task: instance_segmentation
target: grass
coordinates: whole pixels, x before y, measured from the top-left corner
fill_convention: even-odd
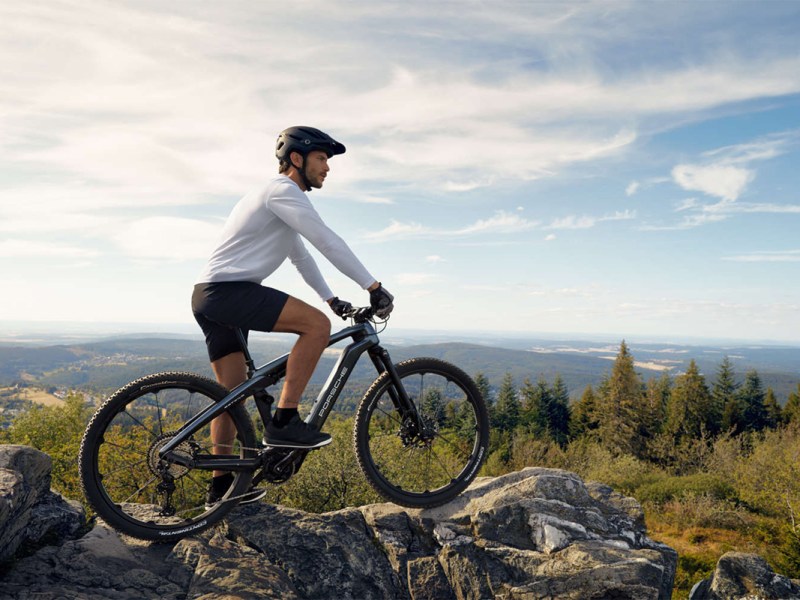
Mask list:
[[[25,387],[17,390],[12,390],[12,388],[0,388],[0,395],[10,394],[8,398],[18,399],[30,401],[37,404],[48,406],[61,406],[64,401],[60,399],[40,388],[29,387]]]

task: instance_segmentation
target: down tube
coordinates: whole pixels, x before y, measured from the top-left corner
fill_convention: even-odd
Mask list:
[[[376,345],[375,340],[368,338],[355,342],[345,347],[336,364],[312,408],[309,417],[305,420],[317,429],[321,429],[346,383],[362,353]]]

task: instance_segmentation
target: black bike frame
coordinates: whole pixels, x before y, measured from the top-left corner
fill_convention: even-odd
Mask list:
[[[379,374],[387,372],[393,384],[389,389],[391,399],[403,418],[412,418],[417,425],[419,418],[413,403],[408,397],[387,351],[381,346],[376,332],[371,323],[365,321],[346,328],[330,336],[328,347],[348,338],[354,341],[346,346],[312,407],[306,422],[318,430],[322,428],[356,364],[364,352],[368,353]],[[181,452],[174,453],[175,448],[189,440],[193,434],[236,404],[276,383],[285,376],[288,353],[254,370],[244,337],[240,334],[246,361],[248,365],[248,379],[232,390],[222,399],[191,418],[159,452],[159,458],[194,468],[235,471],[255,471],[261,464],[260,455],[250,458],[242,458],[232,455],[199,455],[192,458]]]

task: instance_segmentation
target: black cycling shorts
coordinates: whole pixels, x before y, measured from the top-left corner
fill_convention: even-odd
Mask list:
[[[267,332],[272,331],[289,296],[284,292],[252,282],[213,282],[196,284],[192,296],[192,308],[194,316],[204,333],[209,357],[212,362],[232,353],[242,351],[241,345],[233,328],[240,327],[246,338],[250,330]]]

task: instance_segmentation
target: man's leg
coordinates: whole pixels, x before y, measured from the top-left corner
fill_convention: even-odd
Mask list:
[[[272,331],[298,334],[298,339],[290,353],[287,364],[286,376],[277,408],[292,409],[298,406],[303,392],[329,340],[331,324],[329,319],[319,310],[302,301],[290,296],[287,301]]]
[[[230,391],[246,379],[246,365],[243,352],[233,352],[211,363],[212,369],[218,382]],[[232,420],[228,414],[224,413],[211,422],[211,436],[213,443],[212,454],[230,454],[232,449],[235,436],[235,427]],[[214,470],[213,475],[218,476],[224,475],[227,471],[218,471]]]

